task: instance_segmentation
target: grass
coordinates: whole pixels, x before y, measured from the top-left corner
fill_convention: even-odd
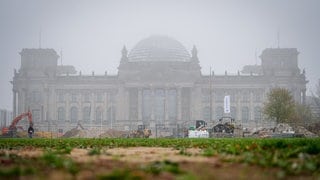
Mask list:
[[[0,139],[0,149],[4,150],[18,149],[28,147],[42,148],[46,150],[43,156],[38,159],[32,160],[36,163],[56,169],[63,169],[73,175],[79,173],[79,166],[66,156],[71,152],[73,148],[81,148],[90,149],[88,155],[101,155],[101,148],[130,147],[167,147],[180,150],[179,154],[185,156],[189,156],[187,148],[198,148],[202,149],[202,156],[209,157],[218,156],[226,162],[231,162],[259,166],[265,168],[279,168],[283,174],[295,175],[308,174],[319,174],[320,170],[320,138],[308,139],[302,138],[292,139],[245,139],[241,138],[227,139],[111,139],[106,139]],[[0,160],[7,159],[18,165],[8,169],[0,169],[0,177],[15,174],[32,174],[36,171],[33,169],[22,169],[20,165],[26,161],[13,155],[0,154]],[[178,174],[182,172],[179,168],[178,164],[169,161],[167,162],[155,162],[144,168],[143,171],[155,175],[164,171],[174,174]],[[131,176],[128,170],[118,170],[100,178],[106,179],[123,175]]]

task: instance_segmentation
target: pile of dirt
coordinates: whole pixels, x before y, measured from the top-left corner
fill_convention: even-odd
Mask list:
[[[320,136],[320,122],[318,122],[316,123],[310,124],[307,128],[307,129],[315,134],[318,134],[316,135]]]
[[[73,129],[72,129],[66,132],[62,137],[64,138],[79,137],[80,134],[83,134],[79,132],[81,132],[82,131],[76,128],[75,128]]]
[[[59,136],[57,134],[57,133],[45,131],[36,131],[34,134],[35,139],[36,137],[39,138],[51,138]]]
[[[98,136],[101,138],[114,138],[127,137],[129,133],[128,131],[123,131],[111,129],[108,130]]]
[[[125,137],[129,134],[128,133],[127,131],[121,131],[112,129],[106,130],[108,131],[103,131],[99,128],[81,129],[75,128],[66,132],[62,137],[65,138],[116,138]]]
[[[311,132],[304,127],[302,126],[298,126],[292,127],[288,124],[284,123],[279,123],[276,127],[272,128],[260,128],[252,132],[249,136],[252,137],[258,137],[262,138],[271,137],[281,137],[281,135],[287,135],[291,134],[293,135],[289,137],[318,137],[317,135]],[[276,136],[277,135],[279,136]]]
[[[294,129],[295,133],[299,134],[303,134],[305,138],[306,137],[317,137],[319,136],[315,134],[306,129],[305,127],[301,126],[296,126]]]
[[[249,136],[252,137],[256,137],[265,138],[272,137],[272,136],[274,129],[272,128],[260,128],[252,132]]]

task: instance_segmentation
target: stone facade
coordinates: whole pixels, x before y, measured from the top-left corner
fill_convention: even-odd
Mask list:
[[[57,61],[59,57],[53,49],[23,49],[21,53],[21,66],[18,72],[15,71],[13,79],[13,115],[15,116],[30,109],[33,114],[36,128],[44,130],[58,129],[65,131],[76,126],[79,121],[84,127],[94,127],[106,129],[113,128],[123,130],[136,129],[138,124],[143,124],[154,130],[159,127],[163,129],[173,127],[177,128],[191,124],[195,125],[195,120],[203,119],[212,125],[222,116],[232,116],[237,122],[245,127],[258,125],[262,123],[262,106],[268,92],[273,87],[283,87],[289,89],[297,102],[304,103],[307,83],[304,70],[301,74],[298,64],[298,52],[295,48],[285,49],[281,48],[263,50],[261,57],[262,63],[259,67],[259,72],[239,73],[233,76],[226,73],[222,75],[217,75],[212,72],[208,75],[202,75],[197,54],[197,48],[193,48],[190,55],[178,41],[167,37],[159,36],[152,36],[141,41],[128,53],[124,46],[117,75],[97,75],[93,73],[89,75],[76,74],[72,66],[58,66]],[[223,114],[223,100],[225,95],[230,95],[231,114]]]

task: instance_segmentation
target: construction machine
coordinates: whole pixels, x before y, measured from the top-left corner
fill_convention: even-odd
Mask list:
[[[218,124],[213,127],[213,132],[216,133],[220,133],[233,134],[234,132],[235,127],[234,123],[234,119],[231,117],[224,116],[226,117],[221,117],[219,120]]]
[[[129,137],[136,138],[149,138],[150,135],[151,137],[151,130],[146,128],[145,125],[138,125],[138,130],[136,130],[132,131],[129,135]]]
[[[32,115],[33,114],[29,111],[24,113],[23,113],[16,117],[14,119],[9,127],[6,127],[2,129],[2,136],[7,137],[16,137],[17,129],[17,123],[21,120],[26,117],[28,118],[29,124],[31,126],[33,126]]]
[[[209,133],[206,126],[207,126],[207,123],[203,120],[196,120],[196,127],[194,128],[195,127],[190,127],[188,131],[188,137],[191,138],[207,138],[209,137]]]

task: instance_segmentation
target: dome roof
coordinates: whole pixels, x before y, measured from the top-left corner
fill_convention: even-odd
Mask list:
[[[174,61],[185,62],[190,61],[190,56],[188,52],[184,46],[179,42],[176,40],[166,36],[152,36],[150,37],[142,40],[136,44],[136,45],[131,51],[128,56],[129,63],[130,62],[134,62],[147,61],[151,62],[158,61]]]

